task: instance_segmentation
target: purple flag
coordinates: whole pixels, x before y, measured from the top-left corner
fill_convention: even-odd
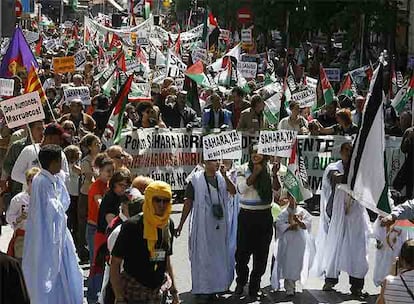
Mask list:
[[[6,53],[4,56],[0,66],[0,77],[4,77],[9,78],[15,75],[20,71],[25,70],[27,74],[28,74],[32,65],[36,68],[38,68],[38,64],[26,40],[20,27],[16,27],[12,38]]]

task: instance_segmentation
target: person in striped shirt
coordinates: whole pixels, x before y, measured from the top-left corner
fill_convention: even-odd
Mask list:
[[[410,239],[403,244],[397,263],[397,273],[394,277],[393,275],[387,276],[383,283],[380,295],[377,300],[377,304],[397,304],[414,303],[414,239]]]

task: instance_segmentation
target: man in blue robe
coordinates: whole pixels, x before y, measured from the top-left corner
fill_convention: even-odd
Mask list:
[[[32,304],[83,304],[83,279],[81,270],[79,266],[73,240],[71,234],[67,228],[67,218],[65,213],[70,203],[69,195],[64,182],[58,174],[61,169],[61,162],[62,152],[60,147],[56,145],[46,145],[41,148],[38,156],[42,171],[33,179],[24,245],[23,254],[23,271]]]

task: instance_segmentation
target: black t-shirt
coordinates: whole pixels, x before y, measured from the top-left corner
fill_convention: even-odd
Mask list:
[[[167,240],[163,241],[162,230],[158,228],[158,241],[155,247],[159,258],[156,260],[150,260],[150,256],[147,245],[147,241],[143,237],[144,227],[142,213],[131,218],[126,222],[122,224],[121,230],[115,244],[111,254],[116,257],[124,259],[124,269],[126,273],[134,278],[140,283],[149,288],[154,289],[159,288],[162,284],[164,280],[164,275],[166,271],[166,257],[172,255],[174,224],[172,220],[170,220]]]
[[[29,304],[30,302],[29,296],[26,287],[22,271],[18,261],[12,258],[1,252],[0,253],[0,303],[7,304]]]
[[[98,218],[97,229],[98,232],[105,233],[107,228],[108,224],[105,218],[107,214],[114,214],[116,217],[119,213],[119,209],[121,202],[121,196],[116,195],[112,190],[109,190],[104,196],[102,199],[101,204],[99,208]]]

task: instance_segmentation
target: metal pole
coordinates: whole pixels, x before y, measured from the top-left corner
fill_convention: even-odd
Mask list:
[[[286,15],[286,49],[290,48],[289,47],[290,40],[289,33],[289,26],[290,16],[290,12],[291,11],[287,10]]]
[[[365,14],[361,14],[361,32],[360,49],[360,60],[359,65],[362,66],[363,62],[364,48],[364,44],[365,26]]]
[[[64,7],[64,1],[62,0],[60,2],[60,23],[63,24]]]

